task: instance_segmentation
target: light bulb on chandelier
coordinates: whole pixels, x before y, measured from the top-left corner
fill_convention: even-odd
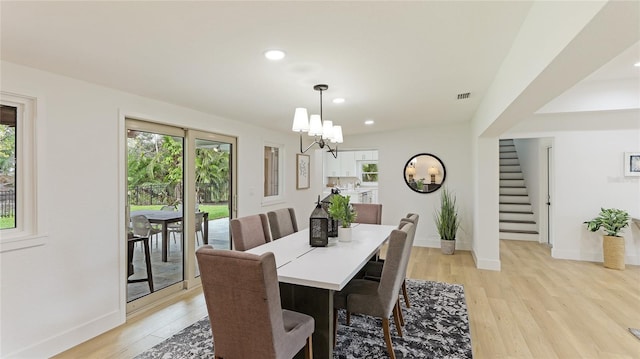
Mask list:
[[[300,153],[306,153],[315,143],[322,149],[326,148],[336,159],[338,152],[337,143],[343,143],[342,127],[338,125],[333,125],[333,121],[323,120],[322,113],[322,92],[328,90],[328,85],[324,84],[318,84],[313,87],[315,90],[320,92],[320,115],[312,114],[309,118],[307,108],[296,108],[294,115],[292,130],[300,134]],[[314,140],[307,148],[303,150],[302,132],[308,132],[308,136],[313,136]],[[330,143],[337,144],[332,149]]]

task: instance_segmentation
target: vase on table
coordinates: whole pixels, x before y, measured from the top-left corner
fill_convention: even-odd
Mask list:
[[[352,228],[349,227],[347,228],[339,227],[338,230],[338,237],[339,241],[344,242],[351,242]]]

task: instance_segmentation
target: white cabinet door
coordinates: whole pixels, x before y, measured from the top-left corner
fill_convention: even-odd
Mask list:
[[[379,203],[378,200],[378,190],[376,189],[372,189],[370,193],[371,193],[371,203]]]
[[[341,176],[341,167],[340,156],[343,154],[339,152],[338,159],[334,158],[331,153],[326,152],[324,156],[324,167],[325,177],[337,177]]]
[[[340,160],[340,176],[345,177],[356,177],[356,170],[355,151],[346,151],[344,152],[338,152],[338,160]]]

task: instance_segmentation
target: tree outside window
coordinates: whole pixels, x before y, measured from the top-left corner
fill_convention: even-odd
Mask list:
[[[16,148],[17,108],[3,105],[1,108],[0,131],[0,229],[7,229],[16,228],[16,220],[15,216],[16,202]]]

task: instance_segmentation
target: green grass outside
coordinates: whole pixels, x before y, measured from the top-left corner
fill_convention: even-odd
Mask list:
[[[228,207],[225,203],[224,205],[199,205],[200,211],[209,213],[209,219],[212,220],[216,219],[229,217],[229,212]],[[0,229],[7,229],[15,227],[15,217],[0,217]],[[163,205],[148,205],[144,206],[132,205],[131,207],[131,211],[140,210],[160,210]]]
[[[219,205],[202,205],[202,203],[199,207],[200,211],[209,213],[209,220],[229,217],[229,210],[227,204]],[[131,205],[130,211],[143,210],[160,210],[163,205]]]
[[[0,217],[0,229],[4,229],[15,228],[15,217]]]

